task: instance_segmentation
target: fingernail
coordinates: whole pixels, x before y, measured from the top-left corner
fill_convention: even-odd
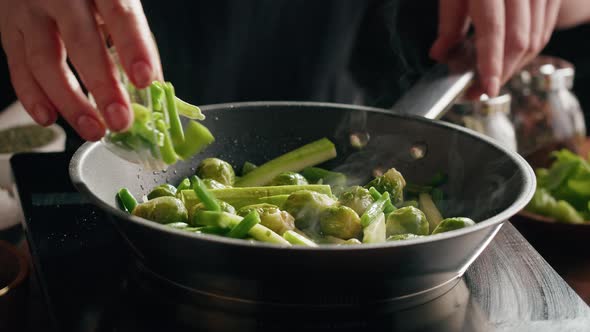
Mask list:
[[[500,87],[500,81],[498,77],[494,76],[490,78],[489,77],[486,88],[487,92],[490,97],[494,97],[498,95]]]
[[[78,118],[77,123],[78,127],[77,128],[81,136],[87,140],[92,141],[97,141],[103,136],[104,132],[102,127],[97,120],[87,115],[83,115]]]
[[[48,125],[49,119],[49,112],[44,106],[40,105],[36,105],[33,110],[35,120],[41,125],[44,126]]]
[[[105,119],[110,128],[115,131],[121,131],[127,129],[129,122],[129,112],[127,108],[121,104],[115,102],[106,107],[105,112]]]
[[[152,76],[153,72],[151,67],[146,62],[142,61],[137,61],[139,62],[134,63],[132,67],[133,76],[136,84],[140,87],[144,87],[150,84],[152,80]]]

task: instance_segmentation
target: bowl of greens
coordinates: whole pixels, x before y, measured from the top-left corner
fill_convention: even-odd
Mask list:
[[[590,140],[586,140],[584,144],[577,147],[577,153],[567,149],[562,149],[551,152],[549,162],[539,163],[529,161],[535,169],[537,181],[537,186],[532,199],[527,206],[512,219],[514,225],[541,253],[549,255],[561,255],[567,252],[569,257],[573,253],[583,256],[586,251],[587,242],[590,237],[590,161]]]

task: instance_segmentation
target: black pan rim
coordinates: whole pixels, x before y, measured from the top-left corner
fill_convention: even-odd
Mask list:
[[[492,217],[481,221],[470,227],[420,238],[401,241],[393,241],[376,244],[366,244],[350,246],[330,245],[322,245],[318,247],[286,246],[261,242],[252,243],[247,241],[206,234],[191,233],[176,229],[141,218],[130,215],[106,203],[92,193],[82,179],[81,168],[85,158],[93,149],[98,147],[101,142],[86,142],[75,152],[70,162],[69,169],[70,177],[75,188],[81,193],[85,195],[95,204],[112,215],[122,219],[132,221],[142,226],[188,238],[233,246],[250,248],[255,247],[278,250],[295,251],[324,251],[388,249],[394,247],[409,246],[446,240],[459,237],[489,227],[503,223],[516,214],[527,205],[535,192],[536,182],[535,173],[528,163],[517,153],[502,146],[489,137],[458,125],[408,114],[404,114],[390,110],[365,106],[336,103],[287,101],[255,101],[249,102],[224,103],[199,106],[204,112],[219,110],[255,108],[306,107],[310,108],[314,107],[365,111],[385,114],[390,116],[408,118],[438,126],[449,128],[462,134],[481,141],[500,151],[514,161],[524,176],[523,190],[517,198],[507,209]]]

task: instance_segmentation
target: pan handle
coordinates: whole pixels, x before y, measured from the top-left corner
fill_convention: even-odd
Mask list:
[[[475,80],[475,57],[473,44],[470,42],[465,42],[455,49],[449,57],[446,64],[437,64],[428,72],[407,92],[396,102],[392,108],[394,112],[421,116],[430,119],[437,119],[441,118],[454,102]]]

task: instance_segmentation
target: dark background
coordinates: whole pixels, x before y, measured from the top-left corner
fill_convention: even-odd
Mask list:
[[[198,105],[226,102],[254,100],[301,100],[360,103],[372,106],[389,107],[432,63],[427,54],[436,35],[437,1],[432,1],[275,0],[160,1],[144,0],[143,6],[159,46],[166,79],[173,82],[180,97]],[[590,31],[590,25],[556,32],[543,53],[560,57],[572,62],[576,68],[575,91],[585,111],[587,123],[590,109],[590,50],[587,41]],[[3,53],[0,68],[0,110],[15,100]],[[61,119],[69,134],[68,149],[75,149],[81,142]]]

